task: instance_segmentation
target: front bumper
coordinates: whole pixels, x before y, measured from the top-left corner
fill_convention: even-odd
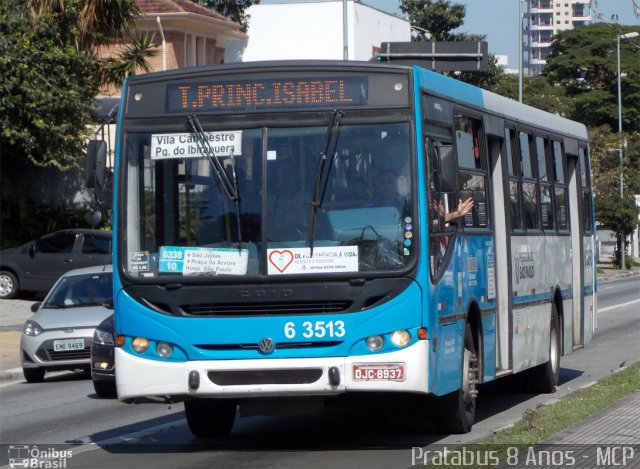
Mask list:
[[[118,399],[123,400],[158,396],[247,398],[285,396],[328,396],[357,391],[428,393],[428,340],[421,340],[407,348],[389,353],[342,357],[277,359],[166,362],[141,358],[116,348],[115,353]],[[355,380],[352,372],[354,364],[394,364],[403,363],[405,367],[404,381],[374,380]],[[271,373],[282,378],[276,384],[267,384],[263,381],[259,383],[244,382],[240,384],[226,383],[222,385],[213,383],[209,373],[226,372],[255,372],[256,377]],[[199,376],[199,387],[195,390],[189,388],[189,374],[195,370]],[[340,382],[336,385],[330,383],[329,369],[335,367],[339,370]]]

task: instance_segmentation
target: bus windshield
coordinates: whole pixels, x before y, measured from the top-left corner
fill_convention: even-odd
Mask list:
[[[159,131],[126,133],[123,148],[125,171],[123,204],[127,209],[122,221],[125,225],[125,268],[132,277],[181,276],[184,280],[193,276],[272,276],[296,274],[332,274],[367,271],[402,271],[411,262],[414,215],[410,158],[410,127],[408,123],[341,124],[328,133],[327,126],[230,128],[226,130],[214,129],[204,121],[202,125],[212,158],[205,157],[194,133]],[[320,203],[312,217],[312,203],[318,178],[322,187]],[[229,180],[238,193],[239,204],[228,194]],[[329,147],[324,166],[319,163]],[[311,218],[315,225],[310,233]],[[327,145],[328,135],[333,145]]]

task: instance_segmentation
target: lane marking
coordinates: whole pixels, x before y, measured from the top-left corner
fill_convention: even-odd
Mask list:
[[[620,304],[615,305],[603,308],[598,308],[598,313],[605,312],[618,308],[640,303],[640,299],[636,299],[631,301]]]

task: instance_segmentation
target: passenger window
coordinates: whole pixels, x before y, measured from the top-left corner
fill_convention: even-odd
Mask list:
[[[524,227],[527,229],[539,229],[538,203],[537,184],[530,182],[523,182],[523,199]]]
[[[60,233],[58,234],[40,239],[37,244],[37,250],[42,253],[72,253],[76,238],[76,235],[72,233]]]
[[[87,254],[109,254],[111,251],[111,240],[107,238],[93,235],[84,234],[84,242],[82,248],[82,253]]]
[[[541,184],[540,192],[541,198],[541,216],[542,228],[546,230],[552,230],[554,227],[554,215],[552,207],[551,194],[551,186],[548,184]]]
[[[554,181],[562,183],[566,183],[564,172],[564,163],[563,158],[562,147],[561,143],[557,141],[553,141],[553,151],[552,155],[553,159],[554,177]]]
[[[459,186],[460,194],[459,198],[464,201],[470,197],[473,198],[474,204],[473,208],[464,216],[463,223],[464,227],[485,228],[488,226],[488,222],[486,196],[486,189],[485,176],[473,173],[461,172],[459,176]]]
[[[484,168],[481,147],[480,122],[478,119],[474,119],[458,114],[455,119],[456,146],[459,166],[472,169],[480,169]]]
[[[546,154],[547,140],[541,137],[535,137],[536,147],[536,151],[538,166],[538,173],[540,181],[545,181],[548,179],[547,172]]]
[[[556,220],[558,229],[562,230],[566,230],[568,228],[567,205],[567,193],[566,188],[560,187],[555,187],[555,200]]]
[[[513,129],[505,129],[505,153],[507,161],[508,169],[508,174],[512,177],[520,175],[519,170],[518,159],[514,157],[517,153],[515,146],[516,141],[515,132]]]
[[[526,178],[533,178],[533,171],[531,163],[530,140],[530,136],[525,132],[520,132],[519,136],[520,150],[520,159],[522,171],[522,176]]]
[[[521,200],[519,188],[520,184],[518,180],[509,180],[509,202],[511,217],[511,223],[512,229],[522,229],[521,212]]]

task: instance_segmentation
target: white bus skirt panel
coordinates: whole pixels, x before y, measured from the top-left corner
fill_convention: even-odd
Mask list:
[[[406,348],[393,352],[359,356],[339,357],[235,360],[190,361],[186,362],[168,362],[141,358],[116,348],[115,353],[118,398],[122,400],[145,397],[174,395],[186,395],[196,397],[233,397],[237,398],[268,397],[292,395],[327,396],[353,391],[371,391],[426,393],[428,389],[428,360],[429,340],[421,340]],[[322,375],[313,383],[290,384],[217,385],[209,379],[208,373],[214,371],[232,371],[307,370],[310,369],[322,369]],[[353,380],[353,364],[375,365],[388,364],[394,365],[404,363],[405,370],[404,381],[380,380]],[[200,379],[198,390],[189,390],[188,379],[191,371],[198,371]],[[332,385],[329,380],[329,370],[335,366],[340,372],[340,384]]]

